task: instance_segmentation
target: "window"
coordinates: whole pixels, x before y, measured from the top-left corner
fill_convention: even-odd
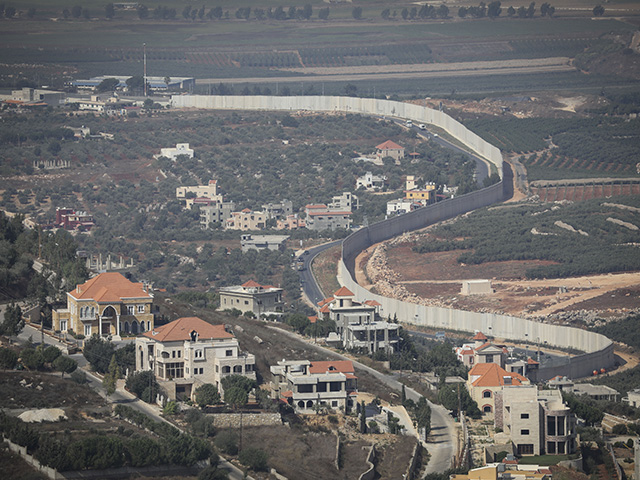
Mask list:
[[[486,405],[484,406],[483,407],[483,413],[490,413],[492,412],[492,408],[491,405]]]
[[[180,362],[181,363],[175,362],[177,363],[170,363],[166,365],[165,370],[165,378],[184,378],[184,364]]]
[[[225,355],[225,356],[229,357],[233,356],[233,350],[226,350]]]
[[[177,357],[180,358],[181,358],[181,353],[183,353],[179,350],[178,352],[177,350]]]
[[[204,355],[202,354],[204,353],[203,350],[196,350],[194,356],[194,358],[198,359],[199,358],[203,358]]]
[[[127,305],[126,308],[127,315],[134,315],[135,311],[134,310],[134,306],[132,305]]]
[[[521,429],[520,434],[524,436],[527,435],[529,435],[529,429]]]
[[[336,400],[332,400],[331,402],[331,406],[334,407],[338,407],[338,401]]]
[[[554,442],[547,442],[547,452],[545,453],[551,454],[555,454],[556,452],[556,443]]]
[[[558,454],[565,454],[565,442],[558,442],[557,446]]]
[[[534,453],[534,445],[532,444],[518,444],[517,449],[517,453],[520,455],[533,455]]]
[[[486,355],[486,363],[493,363],[493,355]]]
[[[483,398],[491,398],[492,394],[493,393],[489,390],[487,390],[483,392]]]
[[[313,393],[313,385],[309,384],[301,384],[303,385],[298,385],[298,393]]]
[[[145,313],[145,305],[138,305],[137,308],[137,312],[140,313]]]
[[[249,303],[248,299],[247,301],[246,299],[244,302],[245,305],[248,305]]]
[[[176,358],[176,351],[172,351],[171,353],[171,357],[174,358]]]
[[[529,419],[529,414],[527,413],[521,413],[520,418],[523,419]]]
[[[92,332],[91,331],[91,325],[84,325],[84,333],[85,337],[90,337]]]
[[[60,330],[62,331],[66,331],[67,329],[67,321],[65,320],[61,320],[60,323]]]

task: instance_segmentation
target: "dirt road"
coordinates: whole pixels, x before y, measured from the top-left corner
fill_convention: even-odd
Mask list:
[[[565,57],[543,59],[512,60],[483,62],[463,62],[443,64],[422,64],[370,66],[306,68],[287,69],[278,71],[300,73],[300,76],[292,76],[196,79],[196,84],[205,85],[223,83],[267,83],[312,81],[317,82],[406,79],[419,78],[433,78],[467,76],[510,75],[572,71],[576,69],[569,64],[569,59]]]

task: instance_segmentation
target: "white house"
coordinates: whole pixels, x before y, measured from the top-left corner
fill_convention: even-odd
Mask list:
[[[166,148],[162,148],[160,154],[155,156],[156,158],[163,157],[168,158],[172,160],[176,160],[179,156],[184,155],[190,158],[194,158],[194,150],[189,148],[189,143],[177,143],[176,147]]]

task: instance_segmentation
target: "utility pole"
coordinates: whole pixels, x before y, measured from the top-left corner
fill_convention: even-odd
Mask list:
[[[144,93],[145,98],[147,95],[147,70],[146,49],[146,43],[143,43],[143,73]]]

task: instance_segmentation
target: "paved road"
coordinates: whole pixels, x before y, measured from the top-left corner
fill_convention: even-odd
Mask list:
[[[341,243],[341,240],[331,242],[308,249],[306,254],[302,254],[299,258],[303,259],[304,270],[299,271],[300,284],[307,298],[313,305],[325,298],[323,293],[316,282],[310,267],[314,258],[323,251]],[[328,294],[330,292],[323,292]]]
[[[431,421],[432,431],[425,446],[431,456],[425,473],[440,473],[452,467],[457,448],[456,442],[457,438],[455,423],[452,418],[444,407],[429,402],[432,412]],[[384,374],[348,357],[313,343],[308,343],[309,346],[332,358],[351,360],[356,367],[369,373],[385,385],[397,392],[401,392],[403,384],[396,380],[393,376]],[[413,389],[405,387],[406,396],[415,402],[419,401],[421,395]],[[276,327],[268,326],[281,334],[285,334],[297,340],[302,341],[298,335]]]

